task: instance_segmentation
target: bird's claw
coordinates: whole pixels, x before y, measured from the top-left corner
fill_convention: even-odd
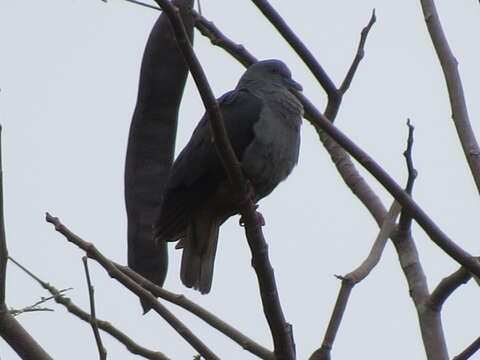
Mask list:
[[[256,211],[255,212],[255,225],[261,227],[265,225],[265,220],[263,216],[260,212]],[[239,221],[239,225],[243,227],[245,226],[245,222],[243,216],[242,216]],[[259,205],[255,205],[255,209],[257,209]]]

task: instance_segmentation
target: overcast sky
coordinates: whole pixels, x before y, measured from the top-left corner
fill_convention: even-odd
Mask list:
[[[126,219],[123,196],[123,169],[128,131],[136,97],[139,67],[146,39],[159,12],[120,1],[83,0],[5,1],[0,2],[0,122],[3,127],[2,143],[7,240],[10,255],[57,288],[73,287],[68,296],[77,304],[88,310],[88,298],[81,258],[84,254],[54,231],[43,219],[47,210],[84,239],[92,242],[109,258],[126,264]],[[478,193],[471,178],[454,129],[443,76],[425,27],[419,1],[271,1],[339,85],[356,51],[360,31],[376,7],[378,21],[368,39],[366,54],[338,115],[336,125],[367,151],[402,185],[407,175],[402,155],[407,136],[406,119],[410,118],[416,127],[414,161],[419,173],[414,192],[415,198],[445,232],[470,253],[480,255]],[[344,184],[308,122],[303,123],[302,144],[298,168],[259,206],[267,222],[264,228],[287,322],[292,322],[299,359],[304,359],[319,347],[340,285],[334,274],[344,274],[355,268],[365,257],[379,229],[369,214]],[[392,244],[388,244],[380,264],[366,280],[355,288],[333,350],[334,359],[425,359],[415,311]],[[212,292],[204,296],[183,287],[179,279],[180,252],[170,249],[171,262],[165,288],[183,293],[266,346],[272,346],[262,311],[244,232],[235,216],[221,228]],[[321,109],[325,108],[325,94],[299,59],[249,1],[203,0],[202,12],[236,42],[242,43],[258,58],[280,58],[286,62],[310,99]],[[108,277],[102,269],[91,261],[91,271],[96,292],[97,316],[113,323],[146,347],[163,352],[173,359],[190,359],[196,352],[155,314],[141,316],[136,297]],[[458,60],[473,126],[478,135],[480,81],[478,36],[480,28],[480,6],[476,0],[436,1],[450,43]],[[18,319],[55,359],[95,359],[97,352],[90,327],[53,303],[55,311],[24,314]],[[472,282],[458,290],[444,305],[443,318],[449,352],[452,357],[478,336],[479,287]],[[234,87],[244,68],[218,48],[214,48],[197,31],[194,45],[217,97]],[[223,359],[250,359],[254,357],[191,315],[173,305],[166,304]],[[416,224],[414,234],[431,288],[458,266],[431,242]],[[47,295],[37,284],[9,263],[7,298],[9,307],[22,308]],[[204,110],[190,78],[180,114],[177,150],[184,146]],[[105,333],[103,337],[110,359],[130,359],[137,358]],[[1,360],[18,359],[6,343],[0,340]],[[366,174],[369,182],[388,207],[392,199]]]

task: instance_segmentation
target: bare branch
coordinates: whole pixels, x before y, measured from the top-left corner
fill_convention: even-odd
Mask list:
[[[1,137],[2,128],[0,124],[0,312],[6,311],[5,299],[6,289],[6,270],[7,266],[8,254],[5,231],[4,215],[3,198],[3,176],[2,153],[1,148],[2,144]]]
[[[59,220],[58,218],[54,217],[47,213],[46,216],[46,221],[54,225],[56,231],[64,235],[67,240],[85,251],[89,257],[97,261],[108,273],[112,277],[118,281],[136,295],[150,305],[152,309],[168,322],[175,330],[180,335],[197,351],[207,360],[218,360],[219,358],[192,332],[178,319],[167,309],[163,305],[157,301],[153,295],[124,274],[102,254],[97,250],[93,244],[86,242],[66,228]]]
[[[38,301],[33,304],[28,306],[21,309],[10,309],[9,311],[13,316],[17,316],[24,313],[40,311],[53,311],[55,310],[49,308],[39,307],[39,305],[43,304],[48,301],[54,299],[54,296],[50,296],[48,297],[43,297]],[[69,289],[64,289],[58,291],[61,293],[71,290],[71,288],[67,288]],[[9,257],[11,261],[15,262],[14,260]]]
[[[365,51],[364,49],[365,45],[369,32],[373,25],[376,21],[375,9],[373,9],[371,17],[367,25],[362,29],[361,34],[360,40],[357,51],[356,55],[346,76],[339,89],[343,96],[349,88],[360,63],[364,56]]]
[[[137,355],[153,360],[170,360],[166,356],[159,352],[154,352],[139,345],[126,335],[108,322],[96,318],[96,323],[100,329],[108,333],[113,337],[126,346],[131,353]],[[50,293],[57,303],[62,305],[71,313],[75,315],[82,320],[91,324],[92,319],[91,315],[77,306],[68,298],[62,295],[65,290],[58,290],[53,286],[45,282],[38,277],[22,265],[11,258],[9,259],[35,280],[39,285]]]
[[[444,32],[433,0],[420,0],[426,24],[444,74],[448,91],[452,113],[452,117],[466,158],[478,190],[480,193],[480,150],[472,128],[470,122],[462,84],[460,75],[458,71],[458,63],[450,48]]]
[[[453,360],[466,360],[473,356],[475,352],[477,352],[480,348],[480,337],[479,337],[471,344],[461,353],[453,358]]]
[[[409,208],[403,208],[400,218],[397,232],[392,236],[392,240],[397,251],[400,264],[406,278],[409,288],[409,292],[416,308],[426,355],[429,360],[448,360],[448,354],[441,320],[440,313],[427,306],[429,294],[426,277],[411,233],[411,214]],[[413,127],[408,120],[409,133],[407,143],[407,148],[404,154],[406,160],[408,172],[408,176],[406,188],[406,193],[411,194],[412,192],[417,173],[413,166],[412,147],[413,149]]]
[[[107,354],[105,347],[103,345],[99,331],[96,316],[94,294],[94,289],[92,285],[88,265],[88,258],[83,255],[82,260],[84,267],[87,283],[88,292],[89,296],[90,308],[90,324],[92,328],[97,346],[99,354],[99,360],[106,360]]]
[[[342,280],[340,289],[335,306],[330,319],[321,347],[314,352],[309,359],[312,360],[325,360],[330,359],[330,355],[334,341],[344,315],[351,292],[354,286],[368,276],[371,271],[378,263],[380,259],[387,241],[395,227],[395,222],[401,208],[395,200],[388,213],[376,239],[375,240],[369,254],[359,267],[344,276],[336,276]]]
[[[432,292],[428,301],[428,305],[433,309],[437,311],[441,311],[442,306],[449,296],[460,286],[467,283],[471,279],[471,275],[465,268],[461,267],[456,271],[448,276],[442,279],[435,289]]]
[[[269,350],[256,342],[228,324],[214,314],[195,303],[190,300],[182,294],[176,294],[156,285],[139,274],[133,271],[128,267],[115,263],[114,263],[116,267],[130,277],[144,288],[149,291],[155,296],[163,299],[179,306],[195,315],[237,343],[243,348],[262,359],[269,360],[274,360],[274,354]]]

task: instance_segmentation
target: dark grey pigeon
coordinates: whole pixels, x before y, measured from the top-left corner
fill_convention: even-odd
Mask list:
[[[255,63],[244,73],[235,89],[222,96],[218,101],[228,135],[236,155],[241,163],[242,169],[252,188],[253,198],[255,202],[271,193],[275,187],[289,175],[298,160],[300,140],[300,129],[303,112],[302,105],[291,92],[303,90],[291,77],[291,72],[284,63],[278,60],[266,60]],[[194,132],[190,140],[173,164],[165,190],[163,201],[158,218],[155,223],[155,239],[160,242],[181,240],[176,247],[183,248],[181,271],[181,280],[187,287],[196,289],[203,293],[208,293],[211,288],[215,255],[220,225],[233,215],[239,212],[240,196],[231,188],[226,174],[213,144],[206,114],[204,115]]]

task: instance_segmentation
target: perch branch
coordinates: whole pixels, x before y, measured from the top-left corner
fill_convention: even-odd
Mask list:
[[[82,260],[84,267],[87,283],[88,292],[89,296],[90,310],[90,322],[99,353],[99,360],[106,360],[107,356],[107,352],[102,342],[98,327],[96,315],[94,293],[94,289],[92,285],[88,265],[88,258],[83,255]]]
[[[97,261],[108,273],[112,277],[138,296],[147,303],[150,304],[152,309],[156,312],[174,328],[177,333],[183,337],[201,356],[208,360],[218,360],[219,358],[193,333],[165,307],[157,301],[153,295],[124,274],[102,254],[97,250],[93,244],[86,242],[72,232],[61,223],[58,218],[54,217],[47,213],[46,216],[46,221],[54,225],[56,231],[63,235],[66,239],[86,252],[87,256]]]
[[[420,0],[426,25],[443,71],[448,91],[452,114],[452,118],[454,123],[466,158],[479,193],[480,191],[480,150],[472,128],[470,122],[461,79],[458,69],[458,63],[449,46],[448,41],[443,31],[441,23],[433,0]]]
[[[128,350],[133,354],[138,355],[151,360],[170,360],[166,356],[159,352],[154,352],[139,345],[126,335],[108,322],[101,320],[97,318],[96,321],[98,326],[101,330],[106,332],[116,339],[121,343],[125,345]],[[63,305],[68,311],[87,323],[91,323],[92,320],[91,315],[76,305],[68,298],[63,295],[64,290],[58,290],[53,286],[45,282],[22,265],[10,257],[9,259],[13,262],[28,275],[33,279],[43,288],[49,292],[57,303]]]

